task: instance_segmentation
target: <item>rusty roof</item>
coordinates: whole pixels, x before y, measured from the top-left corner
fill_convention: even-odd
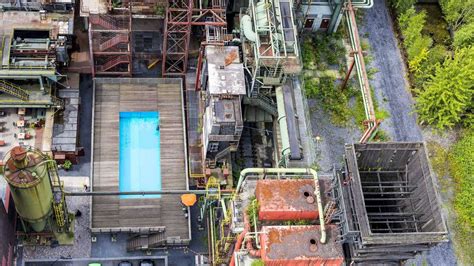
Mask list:
[[[317,211],[317,208],[314,196],[314,179],[289,179],[287,180],[260,180],[257,182],[256,195],[261,210],[270,211],[276,210],[281,211]],[[326,186],[324,182],[320,181],[321,195],[323,198],[323,205],[325,201],[323,192]]]
[[[321,244],[319,240],[321,236],[319,225],[310,225],[308,226],[265,226],[261,229],[263,233],[261,237],[262,243],[262,258],[265,261],[280,261],[323,260],[342,261],[344,257],[343,252],[342,245],[336,241],[337,233],[337,227],[334,225],[326,225],[327,240],[325,244]]]

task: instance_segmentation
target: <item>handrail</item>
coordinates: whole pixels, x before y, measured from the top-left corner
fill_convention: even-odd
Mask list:
[[[319,182],[319,178],[316,170],[309,168],[246,168],[241,171],[238,182],[235,192],[234,199],[236,198],[241,188],[243,181],[245,180],[247,175],[252,173],[257,174],[286,174],[290,173],[303,174],[309,174],[313,176],[315,188],[314,193],[318,207],[319,218],[321,230],[321,236],[320,241],[322,244],[326,243],[326,232],[324,218],[324,212],[323,210],[321,196]]]

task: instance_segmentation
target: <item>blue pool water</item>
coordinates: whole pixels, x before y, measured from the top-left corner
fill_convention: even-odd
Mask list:
[[[120,135],[119,152],[119,191],[152,191],[161,190],[160,142],[160,131],[158,130],[159,120],[159,112],[120,112],[119,135]],[[137,195],[122,195],[121,198],[156,198],[161,197],[158,195],[147,195],[143,196]]]

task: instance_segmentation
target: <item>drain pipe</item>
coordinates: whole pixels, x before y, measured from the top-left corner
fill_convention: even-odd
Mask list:
[[[236,189],[234,198],[236,198],[241,188],[243,182],[248,174],[283,174],[287,173],[302,174],[309,174],[313,176],[315,188],[314,193],[315,197],[316,195],[316,200],[318,209],[320,225],[321,229],[321,236],[320,241],[322,244],[326,243],[326,232],[324,220],[324,216],[322,204],[320,191],[319,180],[317,172],[313,169],[309,168],[246,168],[241,171]]]

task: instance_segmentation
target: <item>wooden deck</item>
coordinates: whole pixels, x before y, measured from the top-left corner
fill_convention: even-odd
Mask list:
[[[119,111],[158,111],[160,115],[161,174],[163,190],[180,189],[187,189],[186,180],[184,137],[181,87],[179,83],[166,83],[166,79],[96,79],[95,86],[95,94],[93,166],[93,176],[92,187],[94,191],[119,191]],[[161,198],[151,199],[121,199],[117,196],[97,197],[92,200],[92,231],[109,231],[145,229],[165,227],[166,237],[178,237],[182,239],[188,239],[188,220],[184,217],[181,207],[179,195],[162,195]]]

